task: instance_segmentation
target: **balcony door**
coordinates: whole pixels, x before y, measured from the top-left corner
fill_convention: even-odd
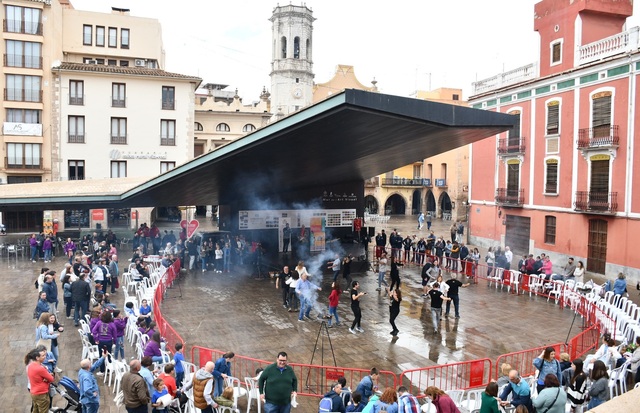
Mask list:
[[[611,133],[611,118],[612,92],[602,92],[592,96],[592,125],[593,131],[592,138],[596,140],[609,137]]]
[[[507,164],[507,201],[517,201],[519,196],[519,185],[520,167],[520,163],[516,161]]]
[[[512,129],[508,133],[507,152],[518,152],[520,147],[521,131],[520,133],[521,127],[521,115],[520,111],[509,112],[509,115],[514,115],[516,118],[516,123]]]
[[[600,219],[590,219],[589,223],[588,246],[587,271],[603,274],[605,273],[606,263],[607,242],[608,226],[607,221]]]
[[[605,210],[609,209],[609,183],[610,163],[608,156],[604,155],[605,159],[594,159],[594,156],[591,160],[591,175],[589,193],[589,207],[593,210]]]

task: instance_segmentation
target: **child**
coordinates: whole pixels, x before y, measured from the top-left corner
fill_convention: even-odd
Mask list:
[[[116,326],[116,330],[117,332],[116,337],[115,350],[114,355],[115,359],[118,359],[118,354],[120,354],[122,359],[125,360],[124,351],[124,338],[127,321],[118,309],[113,311],[114,322]]]
[[[219,404],[218,405],[226,407],[233,407],[233,400],[234,394],[233,387],[229,386],[227,386],[223,391],[221,395],[217,397],[214,398],[214,401]]]
[[[139,315],[144,318],[148,328],[149,324],[150,326],[152,314],[152,310],[148,303],[146,299],[143,299],[141,305],[139,309]]]
[[[346,412],[362,412],[365,406],[365,404],[361,402],[361,394],[357,391],[351,394],[351,404],[347,405]],[[371,398],[376,397],[378,396],[372,396],[373,397]]]
[[[127,316],[128,317],[133,316],[137,318],[138,315],[136,313],[134,309],[134,303],[130,301],[125,304],[125,313]]]
[[[176,382],[177,388],[182,388],[182,383],[184,379],[184,373],[185,375],[183,364],[182,366],[182,361],[184,361],[183,348],[183,344],[178,342],[175,346],[175,352],[173,360],[175,367],[176,378]]]
[[[258,368],[257,368],[255,372],[256,376],[252,378],[257,382],[258,381],[264,369],[260,367]]]
[[[340,292],[341,292],[339,283],[336,281],[334,281],[332,290],[329,296],[329,311],[328,328],[332,328],[332,317],[335,316],[336,322],[336,326],[340,326],[339,318],[337,312],[337,308],[339,301]]]
[[[162,379],[154,379],[153,386],[155,390],[152,396],[151,400],[151,404],[153,408],[151,413],[168,413],[168,409],[165,407],[163,407],[163,403],[159,400],[162,396],[168,395],[168,391]]]

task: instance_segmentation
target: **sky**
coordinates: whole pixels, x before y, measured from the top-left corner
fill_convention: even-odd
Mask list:
[[[380,92],[408,97],[417,90],[430,90],[442,87],[463,88],[463,99],[469,98],[472,82],[537,61],[539,47],[537,34],[533,30],[533,6],[540,0],[397,0],[391,3],[366,0],[310,0],[290,2],[295,5],[305,4],[313,10],[313,68],[316,83],[326,82],[332,78],[338,64],[352,65],[360,82],[367,86],[375,78]],[[263,87],[270,88],[271,50],[271,14],[278,1],[258,0],[183,0],[178,2],[167,0],[70,0],[76,9],[109,12],[112,6],[130,9],[133,16],[157,18],[162,24],[167,71],[198,76],[206,83],[227,84],[230,90],[237,88],[245,103],[257,100]],[[635,1],[634,16],[627,20],[627,28],[640,25],[640,6]]]

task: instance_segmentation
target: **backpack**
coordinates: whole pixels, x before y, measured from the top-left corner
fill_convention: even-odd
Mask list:
[[[332,403],[333,405],[332,398],[328,397],[323,397],[320,402],[319,405],[319,413],[328,412],[332,412],[333,410]]]

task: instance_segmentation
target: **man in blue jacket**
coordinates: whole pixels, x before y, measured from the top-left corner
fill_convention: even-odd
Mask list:
[[[373,393],[378,387],[373,382],[377,383],[379,375],[377,368],[373,367],[370,372],[370,375],[364,377],[358,385],[356,389],[362,396],[362,402],[366,404]]]
[[[80,364],[81,368],[78,373],[78,377],[80,392],[80,401],[83,407],[83,413],[98,413],[99,409],[100,394],[98,384],[93,372],[102,365],[107,354],[106,350],[105,350],[102,357],[99,359],[92,365],[90,360],[86,359],[82,360]]]
[[[333,413],[338,412],[345,413],[345,407],[342,399],[340,395],[342,389],[342,385],[337,382],[332,385],[331,391],[325,394],[323,398],[331,399],[331,410],[322,410],[323,404],[322,400],[320,403],[320,411],[329,411]]]

